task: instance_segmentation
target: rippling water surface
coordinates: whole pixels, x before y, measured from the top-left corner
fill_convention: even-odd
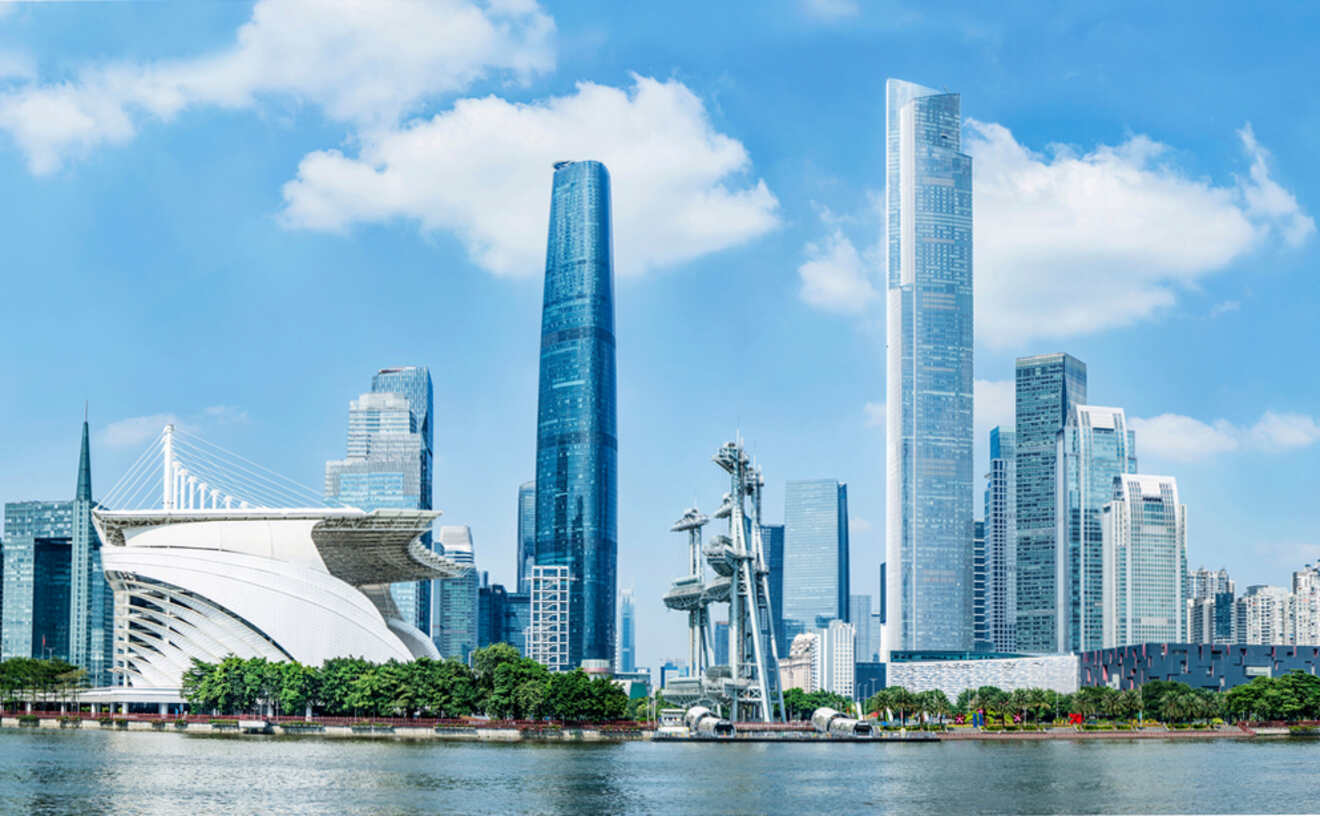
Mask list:
[[[230,738],[170,733],[0,731],[0,813],[262,813],[661,813],[665,814],[865,812],[1126,813],[1320,812],[1320,741],[1274,740],[1028,742],[893,744],[649,744],[572,745],[416,743],[285,738]]]

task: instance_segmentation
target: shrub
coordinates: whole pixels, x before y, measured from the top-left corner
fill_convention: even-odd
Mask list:
[[[214,718],[209,721],[209,724],[214,728],[238,728],[238,723],[237,719],[220,719]]]
[[[38,716],[29,714],[25,714],[18,717],[18,722],[21,727],[30,727],[37,726],[39,722]]]

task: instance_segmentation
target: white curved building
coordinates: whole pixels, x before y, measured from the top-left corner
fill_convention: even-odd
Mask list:
[[[377,662],[439,656],[429,638],[401,617],[388,592],[389,583],[453,577],[466,569],[424,547],[417,541],[440,513],[427,510],[380,510],[368,512],[352,508],[277,509],[95,510],[92,517],[103,542],[103,566],[114,593],[115,670],[122,685],[165,692],[176,700],[182,674],[195,658],[214,663],[228,655],[295,661],[315,666],[332,657],[357,656]]]

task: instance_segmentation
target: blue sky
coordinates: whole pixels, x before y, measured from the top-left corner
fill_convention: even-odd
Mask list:
[[[639,659],[648,665],[685,650],[684,622],[658,599],[685,561],[683,540],[666,529],[693,499],[713,508],[724,486],[710,453],[739,430],[768,474],[770,520],[780,519],[784,479],[834,477],[849,483],[855,592],[875,592],[883,544],[883,308],[876,199],[883,187],[883,81],[890,75],[962,93],[965,148],[975,156],[977,468],[985,467],[985,430],[1011,420],[1013,358],[1065,349],[1089,364],[1091,402],[1124,407],[1136,428],[1141,470],[1178,476],[1189,511],[1190,562],[1229,568],[1240,585],[1277,582],[1320,553],[1314,486],[1320,478],[1315,209],[1320,206],[1320,104],[1310,92],[1320,14],[1308,4],[1277,4],[1266,14],[1234,3],[1104,4],[1105,8],[822,0],[704,3],[377,2],[327,13],[324,3],[266,0],[256,4],[0,4],[0,270],[0,351],[7,397],[0,402],[0,500],[71,496],[83,400],[91,401],[96,492],[105,493],[167,417],[313,487],[326,459],[342,457],[348,403],[383,365],[429,364],[436,384],[436,502],[448,522],[472,525],[479,566],[499,582],[512,580],[516,485],[532,476],[542,258],[552,160],[595,157],[611,166],[615,193],[620,452],[620,585],[637,591]]]

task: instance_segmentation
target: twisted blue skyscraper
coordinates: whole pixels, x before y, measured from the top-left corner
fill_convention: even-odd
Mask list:
[[[887,245],[886,480],[887,650],[966,650],[972,647],[973,510],[972,505],[973,345],[972,159],[960,151],[960,97],[891,78],[887,83],[886,241]]]
[[[617,558],[617,459],[616,388],[610,186],[607,169],[595,160],[555,164],[546,261],[540,364],[536,472],[535,565],[569,567],[570,576],[568,661],[573,667],[585,659],[614,661]]]

